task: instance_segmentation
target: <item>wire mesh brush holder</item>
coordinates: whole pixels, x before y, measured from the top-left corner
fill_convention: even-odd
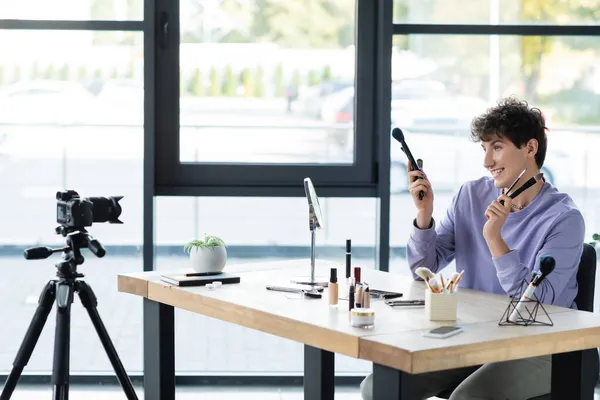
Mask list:
[[[529,298],[521,299],[530,284],[527,281],[523,280],[518,292],[513,296],[499,322],[499,326],[516,325],[527,326],[534,325],[553,326],[553,322],[544,307],[535,293]],[[547,322],[543,321],[547,318]]]

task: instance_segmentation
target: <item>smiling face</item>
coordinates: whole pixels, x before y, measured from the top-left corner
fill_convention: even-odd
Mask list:
[[[484,152],[484,166],[490,173],[494,180],[496,188],[508,188],[516,179],[523,170],[528,169],[523,178],[527,178],[536,174],[538,170],[535,160],[535,154],[537,150],[537,142],[534,138],[521,148],[514,145],[509,139],[505,138],[494,137],[490,141],[480,142]]]

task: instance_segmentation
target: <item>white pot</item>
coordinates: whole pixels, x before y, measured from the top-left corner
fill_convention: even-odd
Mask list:
[[[192,268],[196,272],[213,272],[217,273],[222,271],[226,264],[227,256],[226,248],[223,246],[218,246],[211,248],[204,248],[192,247],[190,250],[190,260]]]

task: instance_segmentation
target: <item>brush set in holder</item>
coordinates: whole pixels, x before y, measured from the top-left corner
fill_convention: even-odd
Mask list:
[[[457,298],[456,293],[458,288],[458,284],[463,274],[456,272],[448,279],[444,279],[443,275],[437,276],[427,268],[421,267],[414,272],[424,280],[426,284],[425,297],[425,311],[428,319],[432,321],[455,321],[457,318]]]

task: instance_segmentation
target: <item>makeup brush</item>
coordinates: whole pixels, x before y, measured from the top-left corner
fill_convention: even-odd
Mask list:
[[[540,258],[540,265],[539,274],[532,280],[531,284],[537,286],[543,281],[545,277],[553,271],[555,267],[555,259],[551,256],[546,255]]]
[[[459,272],[454,272],[451,276],[446,287],[446,289],[450,291],[451,292],[456,281],[459,276]]]
[[[543,173],[538,173],[536,176],[531,178],[527,181],[520,187],[512,193],[508,196],[512,199],[516,198],[517,196],[534,185],[543,178]]]
[[[510,192],[518,182],[523,175],[526,171],[528,169],[524,169],[518,176],[516,179],[505,192],[506,194],[510,193]],[[500,204],[504,205],[504,200],[500,200]]]
[[[435,275],[432,271],[425,267],[420,267],[415,270],[416,274],[424,280],[430,291],[434,293],[436,292],[437,288],[437,282],[435,279]],[[434,286],[435,288],[436,290],[434,290]]]
[[[428,281],[433,278],[435,278],[435,274],[432,271],[425,267],[420,267],[415,270],[415,273],[420,277],[426,281]]]

